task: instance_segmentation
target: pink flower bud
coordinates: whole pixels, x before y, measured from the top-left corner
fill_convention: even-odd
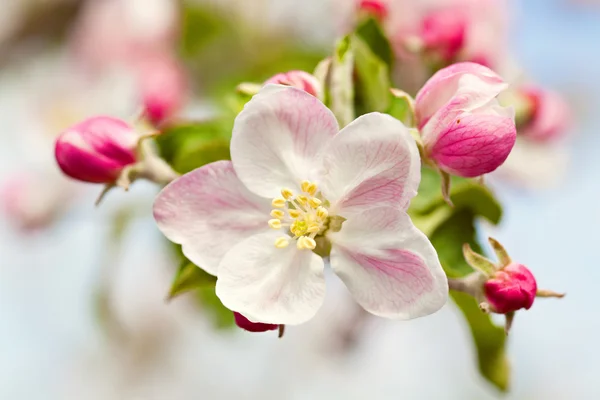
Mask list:
[[[501,107],[496,99],[497,95],[507,87],[502,78],[488,68],[476,63],[465,62],[452,65],[439,71],[431,77],[417,95],[415,103],[415,110],[426,157],[433,162],[444,172],[465,177],[474,177],[491,172],[497,168],[505,161],[514,145],[516,138],[516,129],[514,121],[514,111],[510,108]]]
[[[185,102],[186,92],[185,76],[179,64],[169,56],[158,55],[141,59],[138,63],[139,71],[139,82],[141,94],[146,116],[154,125],[158,125],[174,116],[181,108]]]
[[[115,181],[124,167],[136,162],[136,147],[139,137],[127,123],[115,118],[102,116],[88,119],[72,127],[60,135],[56,141],[55,148],[55,157],[62,171],[71,178],[92,183],[111,183]]]
[[[570,109],[566,102],[558,93],[535,86],[526,86],[520,89],[520,92],[529,102],[531,109],[528,121],[519,131],[523,136],[535,141],[542,142],[551,141],[557,139],[567,132],[570,122]]]
[[[389,12],[388,7],[385,1],[379,0],[361,0],[358,6],[358,10],[372,16],[378,20],[383,21],[387,17]]]
[[[321,93],[321,86],[319,81],[312,75],[306,72],[297,70],[293,70],[286,73],[281,73],[274,76],[267,80],[264,84],[278,84],[290,86],[303,90],[316,97],[319,97]]]
[[[241,313],[234,312],[234,316],[236,325],[240,328],[250,332],[263,332],[270,331],[278,329],[279,325],[260,323],[256,323],[252,322],[245,317]]]
[[[503,314],[516,311],[522,308],[529,309],[532,305],[536,296],[537,290],[537,283],[532,273],[523,264],[512,263],[495,273],[494,277],[486,281],[484,285],[484,290],[487,300],[495,312]]]
[[[458,54],[462,49],[465,42],[467,23],[466,15],[460,10],[446,8],[433,11],[426,15],[422,21],[421,32],[421,38],[427,51],[432,52],[438,56],[444,61],[449,62],[456,58]]]

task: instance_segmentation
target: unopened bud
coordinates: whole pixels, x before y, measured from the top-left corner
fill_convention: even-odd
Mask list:
[[[275,330],[279,329],[279,325],[273,324],[269,324],[253,322],[248,319],[241,314],[234,311],[234,316],[236,325],[240,328],[250,332],[263,332]]]
[[[484,291],[487,302],[491,305],[493,311],[497,313],[504,314],[522,309],[529,309],[532,305],[536,296],[537,290],[537,284],[534,276],[524,265],[516,263],[512,263],[496,272],[494,276],[486,281],[484,285]]]
[[[63,172],[70,177],[82,181],[94,183],[111,183],[115,181],[126,166],[133,164],[137,161],[136,148],[139,138],[131,126],[116,118],[100,116],[88,119],[72,127],[60,135],[56,141],[55,148],[55,156],[58,164]]]
[[[278,84],[295,87],[304,91],[318,98],[321,96],[321,85],[317,78],[306,72],[298,70],[294,70],[285,73],[281,73],[274,76],[267,80],[264,84]]]

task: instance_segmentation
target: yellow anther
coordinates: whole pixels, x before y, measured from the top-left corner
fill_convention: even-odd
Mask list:
[[[308,202],[308,197],[303,195],[300,195],[296,197],[296,200],[302,205],[306,205]]]
[[[287,213],[291,216],[290,217],[295,219],[299,217],[301,214],[302,213],[298,210],[295,210],[291,209],[287,211],[289,212]]]
[[[282,225],[280,220],[278,219],[272,219],[268,221],[269,226],[274,229],[280,229]]]
[[[287,247],[289,244],[288,238],[284,237],[280,237],[275,240],[275,247],[281,249]]]
[[[303,180],[301,183],[301,188],[303,192],[308,192],[308,188],[310,187],[311,183],[311,182],[307,180]]]
[[[316,223],[310,223],[307,229],[307,233],[318,233],[321,227],[320,224]]]
[[[318,188],[317,184],[313,183],[311,183],[305,191],[312,196],[314,196],[318,189]]]
[[[303,236],[298,239],[297,244],[297,248],[300,249],[308,249],[312,250],[316,247],[316,243],[314,239],[313,239],[309,237]]]
[[[328,213],[327,209],[321,206],[319,206],[316,213],[317,217],[321,219],[322,220],[326,219],[328,217]]]
[[[321,205],[322,201],[317,198],[313,197],[309,199],[309,204],[314,208],[316,208]]]
[[[283,219],[285,215],[283,211],[275,209],[271,211],[270,215],[275,218],[279,219]]]
[[[282,208],[285,206],[286,202],[287,201],[283,198],[279,197],[272,200],[272,206],[276,208]]]
[[[290,189],[284,188],[281,191],[282,196],[286,199],[288,200],[292,198],[293,197],[293,193]]]

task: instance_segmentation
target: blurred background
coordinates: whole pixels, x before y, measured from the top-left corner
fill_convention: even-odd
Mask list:
[[[71,181],[61,175],[53,159],[53,140],[64,128],[90,115],[107,114],[135,120],[140,103],[169,98],[180,119],[202,120],[220,111],[239,82],[262,82],[276,73],[294,69],[310,70],[331,52],[335,38],[345,31],[354,6],[350,0],[200,0],[179,2],[164,0],[3,0],[0,26],[0,183],[3,214],[0,223],[0,398],[20,400],[305,399],[600,399],[597,292],[600,270],[594,264],[600,220],[599,197],[600,103],[600,2],[589,0],[532,0],[507,2],[511,57],[528,78],[562,95],[571,110],[571,123],[563,140],[552,146],[519,149],[505,169],[489,179],[506,210],[500,227],[483,226],[484,235],[494,235],[510,250],[511,256],[533,270],[540,286],[569,293],[563,301],[539,301],[530,311],[518,313],[507,348],[512,368],[511,390],[503,395],[480,377],[469,332],[453,303],[429,317],[403,323],[366,317],[356,309],[339,281],[331,278],[326,305],[312,322],[288,329],[282,341],[271,333],[253,334],[232,327],[231,315],[224,314],[205,293],[186,294],[167,303],[166,299],[177,265],[151,217],[152,200],[159,188],[138,182],[129,193],[111,192],[99,209],[93,204],[101,188]]]

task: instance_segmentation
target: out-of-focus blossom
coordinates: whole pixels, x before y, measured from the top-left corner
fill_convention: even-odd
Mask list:
[[[73,194],[72,187],[62,177],[49,173],[27,173],[23,172],[15,175],[4,181],[0,189],[0,199],[4,213],[9,220],[20,230],[29,231],[41,229],[52,223],[65,211],[68,198]]]
[[[320,98],[322,90],[320,82],[318,81],[316,77],[306,72],[297,70],[293,70],[285,73],[281,73],[274,76],[267,80],[264,84],[278,84],[295,87],[304,91],[316,97]]]
[[[231,145],[232,160],[213,163],[186,174],[163,189],[154,206],[154,215],[160,229],[171,240],[182,245],[184,254],[192,261],[217,277],[216,292],[225,306],[242,314],[251,321],[273,324],[299,324],[313,317],[323,302],[325,293],[324,262],[320,255],[330,255],[332,269],[344,282],[359,304],[369,312],[384,317],[406,319],[427,315],[438,310],[447,300],[447,280],[434,249],[426,236],[415,228],[406,212],[411,198],[415,196],[420,179],[420,161],[416,145],[406,127],[392,117],[377,113],[365,114],[341,130],[333,114],[315,97],[295,88],[268,84],[248,102],[235,121]]]
[[[564,136],[568,131],[570,120],[570,110],[568,105],[561,95],[555,92],[536,86],[528,85],[523,87],[519,88],[519,94],[524,97],[528,104],[528,114],[525,120],[519,128],[519,134],[531,140],[539,142],[546,142],[555,140]]]
[[[528,310],[533,304],[537,290],[537,283],[532,273],[524,265],[516,263],[512,263],[496,272],[493,277],[487,280],[484,285],[484,292],[487,300],[495,312],[503,314],[516,311],[523,308]]]
[[[142,103],[145,115],[152,124],[157,126],[175,116],[180,110],[185,102],[186,96],[186,78],[181,66],[174,58],[164,55],[159,55],[141,59],[137,63],[139,71],[138,78],[139,89],[141,93]]]
[[[507,85],[502,78],[488,68],[478,64],[465,62],[452,65],[437,72],[417,94],[415,105],[416,116],[423,143],[424,155],[444,172],[465,177],[476,177],[493,171],[505,161],[514,145],[516,138],[516,130],[514,120],[514,111],[510,108],[501,107],[496,99],[499,93],[506,89]]]
[[[278,329],[279,325],[273,324],[256,323],[249,320],[240,313],[234,312],[234,317],[236,325],[240,328],[250,332],[263,332],[270,331]]]
[[[388,8],[387,1],[383,0],[360,0],[358,6],[359,11],[375,17],[377,20],[383,21],[387,17],[388,13]]]
[[[63,172],[72,178],[91,183],[111,183],[115,181],[125,167],[135,163],[137,159],[136,148],[139,138],[138,134],[126,123],[118,119],[110,117],[93,117],[74,126],[62,133],[56,141],[55,154],[57,162]]]
[[[178,17],[177,12],[177,3],[173,0],[93,0],[86,2],[82,15],[73,33],[73,47],[78,61],[93,69],[110,67],[116,64],[129,64],[148,54],[159,54],[171,52],[174,44]]]

